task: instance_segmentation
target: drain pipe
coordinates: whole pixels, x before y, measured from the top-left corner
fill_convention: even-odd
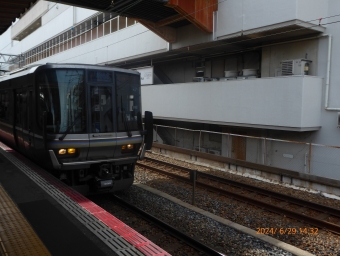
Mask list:
[[[340,108],[330,108],[328,107],[329,103],[329,98],[330,80],[330,70],[332,46],[332,35],[329,34],[328,37],[328,48],[327,63],[327,67],[326,82],[325,99],[325,110],[332,111],[340,111]]]

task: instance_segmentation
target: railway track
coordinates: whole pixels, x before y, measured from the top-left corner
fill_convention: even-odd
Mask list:
[[[318,228],[325,229],[340,236],[340,211],[336,209],[279,193],[242,183],[201,172],[196,171],[196,177],[195,186],[229,197],[231,197],[237,200],[260,207],[267,210],[303,222],[317,228],[298,230],[300,233],[311,234],[318,232]],[[189,184],[194,184],[189,174],[194,172],[194,170],[169,163],[146,157],[145,160],[137,163],[138,166],[145,168]],[[281,229],[279,233],[283,234],[291,232],[296,232],[297,230]]]
[[[168,252],[172,255],[213,255],[219,256],[224,255],[200,242],[196,239],[187,235],[179,230],[169,225],[137,207],[115,195],[111,194],[93,198],[92,200],[105,208],[111,208],[115,216],[131,227]]]

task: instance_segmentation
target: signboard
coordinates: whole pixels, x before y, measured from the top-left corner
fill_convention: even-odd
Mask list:
[[[134,69],[137,71],[141,74],[141,85],[148,85],[153,84],[153,66],[149,66],[147,67],[143,67]]]

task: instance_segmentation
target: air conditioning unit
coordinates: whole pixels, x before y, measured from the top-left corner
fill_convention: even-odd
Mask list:
[[[216,155],[221,155],[221,151],[217,150],[214,150],[210,149],[209,148],[208,153]]]
[[[293,60],[285,60],[281,61],[281,70],[282,76],[299,75],[308,75],[309,69],[310,64],[312,61],[304,59],[295,59]]]

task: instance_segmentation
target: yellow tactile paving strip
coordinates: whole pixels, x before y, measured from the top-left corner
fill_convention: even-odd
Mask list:
[[[47,249],[26,220],[19,210],[5,191],[0,184],[0,254],[3,256],[14,256],[18,255],[22,256],[29,255],[29,256],[36,255],[51,255]]]

